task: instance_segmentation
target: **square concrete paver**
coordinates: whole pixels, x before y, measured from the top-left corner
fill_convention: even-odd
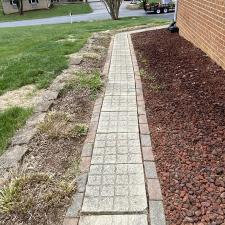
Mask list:
[[[119,112],[124,111],[136,111],[137,113],[137,109],[136,96],[133,96],[125,95],[123,96],[105,96],[103,101],[102,110],[100,111],[106,111],[110,112],[113,111]]]
[[[128,73],[124,72],[125,73],[120,72],[118,73],[114,73],[110,72],[108,77],[109,83],[129,83],[135,85],[134,75],[132,71],[132,73]]]
[[[132,83],[108,83],[107,87],[106,85],[106,90],[105,95],[131,95],[135,96],[136,94],[135,85]]]
[[[82,216],[80,219],[79,225],[148,225],[147,218],[148,217],[144,214],[140,214],[142,215],[105,215],[97,216],[99,215],[93,216]]]
[[[88,181],[86,188],[85,196],[82,209],[82,213],[88,214],[89,213],[99,213],[126,212],[144,212],[147,207],[146,193],[143,169],[143,164],[111,164],[109,165],[91,165],[89,174]]]
[[[139,133],[138,122],[137,112],[101,112],[98,128],[97,132],[100,133],[117,133],[115,132],[122,133]]]
[[[109,133],[107,134],[97,134],[93,151],[92,159],[91,164],[112,164],[119,163],[117,164],[130,163],[142,163],[142,158],[141,154],[140,141],[138,137],[138,133]]]

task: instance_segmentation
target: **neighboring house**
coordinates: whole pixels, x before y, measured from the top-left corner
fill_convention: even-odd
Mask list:
[[[181,36],[182,36],[204,51],[206,53],[215,61],[221,66],[225,69],[225,0],[178,0],[178,4],[177,25],[179,28]]]
[[[51,0],[23,0],[23,10],[26,11],[34,10],[39,9],[47,9],[49,8],[51,4]],[[3,13],[8,14],[15,13],[19,11],[15,0],[2,0]]]
[[[63,3],[61,4],[66,3],[72,3],[83,2],[87,2],[84,0],[52,0],[53,3],[58,3],[60,4]]]

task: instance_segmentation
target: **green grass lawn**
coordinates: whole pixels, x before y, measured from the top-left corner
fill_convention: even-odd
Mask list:
[[[137,18],[126,18],[116,21],[108,20],[106,21],[86,22],[70,24],[54,25],[40,26],[13,28],[0,28],[0,39],[0,95],[9,90],[13,90],[28,84],[36,84],[38,88],[46,88],[52,80],[64,69],[68,67],[68,59],[66,55],[79,51],[80,49],[85,43],[92,32],[126,27],[145,24],[160,25],[164,24],[168,21],[143,17],[139,17]],[[76,41],[74,42],[66,41],[62,42],[57,40],[67,38],[71,34]]]
[[[83,3],[70,4],[62,5],[56,5],[50,8],[51,9],[46,9],[31,11],[24,12],[24,14],[23,15],[19,15],[18,13],[6,15],[3,14],[2,6],[0,0],[0,22],[7,21],[27,20],[28,19],[37,19],[51,17],[60,16],[64,16],[69,15],[70,12],[72,12],[74,16],[76,14],[81,14],[93,12],[89,4]]]
[[[32,109],[25,109],[18,107],[14,107],[2,112],[0,112],[0,155],[2,154],[4,150],[7,146],[10,139],[18,128],[22,126],[30,115],[32,111],[30,110]]]

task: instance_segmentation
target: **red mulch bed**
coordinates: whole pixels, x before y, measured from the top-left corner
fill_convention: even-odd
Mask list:
[[[132,37],[142,75],[142,79],[148,120],[151,132],[158,172],[161,182],[167,222],[171,225],[191,224],[202,225],[225,225],[225,71],[217,65],[203,52],[181,37],[177,34],[172,34],[165,30],[154,31],[134,34]]]

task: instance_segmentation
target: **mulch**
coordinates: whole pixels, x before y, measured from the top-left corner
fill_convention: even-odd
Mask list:
[[[194,225],[225,225],[225,71],[215,63],[203,52],[181,37],[177,34],[171,34],[166,29],[160,30],[134,34],[132,38],[137,56],[138,61],[141,71],[148,122],[150,127],[157,167],[158,174],[160,178],[164,201],[166,217],[169,225],[193,224]]]

